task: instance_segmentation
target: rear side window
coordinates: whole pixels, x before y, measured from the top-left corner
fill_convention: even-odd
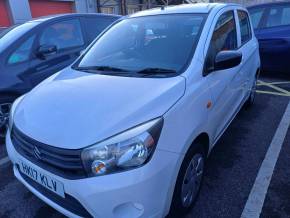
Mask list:
[[[79,20],[75,19],[70,19],[72,20],[68,20],[55,23],[46,27],[42,33],[40,37],[40,45],[54,45],[56,46],[58,50],[76,47],[82,46],[84,43],[83,37]]]
[[[244,44],[251,39],[252,35],[251,34],[251,30],[249,18],[247,13],[244,11],[239,10],[238,13],[239,22],[241,35],[241,41],[242,45]]]
[[[252,24],[254,29],[258,29],[262,19],[265,9],[263,8],[260,8],[256,9],[250,9],[249,11],[251,18]]]
[[[116,20],[117,19],[103,17],[100,17],[96,18],[85,18],[85,27],[87,31],[86,30],[89,40],[89,42],[93,41],[102,31]]]
[[[207,57],[206,64],[206,68],[210,70],[214,68],[214,64],[216,56],[220,51],[230,50],[234,50],[237,49],[237,36],[236,25],[233,11],[228,11],[220,16],[215,27],[214,33],[213,33],[208,52]]]
[[[266,22],[266,27],[274,27],[279,26],[290,25],[290,5],[286,5],[288,6],[284,6],[272,7],[269,12]]]

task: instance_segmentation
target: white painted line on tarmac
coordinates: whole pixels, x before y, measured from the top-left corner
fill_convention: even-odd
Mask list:
[[[0,159],[0,166],[1,166],[9,162],[10,160],[8,157],[7,155],[7,157]]]
[[[274,136],[264,159],[260,168],[254,184],[252,188],[242,213],[241,218],[259,218],[261,213],[264,202],[268,189],[272,176],[277,160],[289,127],[290,123],[290,101],[282,118]]]

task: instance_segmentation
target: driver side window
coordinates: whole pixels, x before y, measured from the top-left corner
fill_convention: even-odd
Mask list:
[[[211,40],[207,55],[206,62],[206,69],[209,71],[213,70],[216,56],[220,51],[235,50],[236,50],[238,46],[237,43],[237,33],[235,20],[233,11],[228,11],[221,15],[218,20],[215,27]]]

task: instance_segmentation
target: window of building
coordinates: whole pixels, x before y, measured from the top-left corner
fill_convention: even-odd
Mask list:
[[[101,13],[110,14],[115,14],[115,8],[113,7],[101,7]]]
[[[129,5],[127,7],[127,14],[133,14],[139,11],[139,8],[135,6]]]
[[[64,49],[81,46],[84,44],[83,36],[82,35],[81,28],[79,20],[75,19],[70,19],[72,20],[63,21],[55,23],[45,28],[43,32],[40,37],[40,45],[54,45],[56,46],[58,50]]]
[[[31,53],[31,51],[35,37],[35,35],[34,35],[30,37],[23,43],[21,43],[20,47],[19,47],[9,56],[8,60],[8,64],[15,64],[24,62],[29,60]]]
[[[216,24],[215,28],[210,44],[207,56],[206,64],[206,68],[210,70],[214,69],[214,65],[216,56],[220,51],[233,50],[237,49],[237,36],[236,25],[233,11],[228,11],[221,15]]]
[[[251,29],[248,14],[244,11],[240,11],[239,9],[238,14],[239,21],[240,27],[241,37],[241,41],[242,45],[244,44],[251,39]]]

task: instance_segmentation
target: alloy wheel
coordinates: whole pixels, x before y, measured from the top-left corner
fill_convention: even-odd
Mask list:
[[[256,94],[257,82],[257,78],[256,76],[251,90],[250,97],[250,102],[253,103],[255,99]]]
[[[182,184],[181,197],[183,206],[186,207],[190,207],[195,198],[198,193],[201,184],[203,172],[204,170],[204,159],[202,155],[200,154],[195,154],[189,164],[186,170],[186,171]]]
[[[8,125],[9,113],[11,106],[11,104],[9,103],[4,103],[0,104],[0,139],[3,138],[1,139],[5,138],[6,132]]]

